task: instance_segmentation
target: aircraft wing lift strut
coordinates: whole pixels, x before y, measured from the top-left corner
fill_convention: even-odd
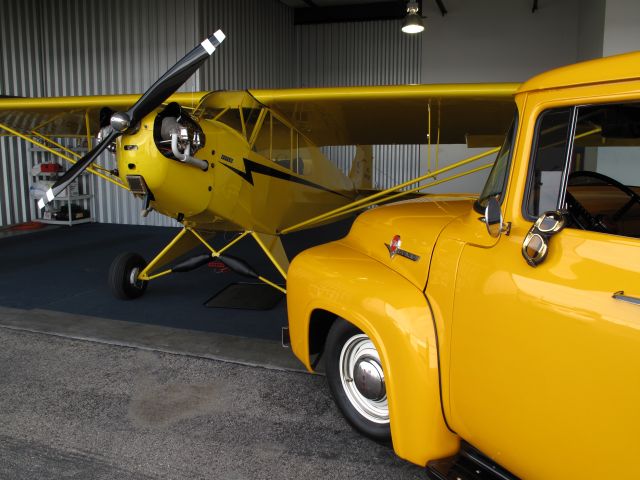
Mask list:
[[[380,203],[391,201],[411,193],[418,191],[453,180],[489,168],[493,166],[493,162],[438,180],[438,176],[481,159],[499,152],[500,147],[497,147],[467,158],[432,172],[426,174],[390,188],[360,199],[343,206],[283,229],[277,233],[283,235],[322,222],[367,208]],[[421,182],[430,179],[436,179],[425,185],[420,185]],[[410,186],[411,188],[405,190],[399,191]],[[418,185],[411,187],[414,184]]]
[[[13,129],[5,124],[0,123],[0,130],[3,130],[10,134],[18,137],[24,140],[38,148],[48,152],[74,165],[78,161],[71,157],[80,158],[80,155],[65,147],[51,138],[35,131],[30,132],[31,136],[25,134]],[[115,185],[126,190],[130,189],[118,178],[113,176],[111,171],[93,164],[87,171],[110,182]],[[91,138],[89,133],[87,136],[88,145],[90,145]],[[48,146],[51,145],[56,148]]]

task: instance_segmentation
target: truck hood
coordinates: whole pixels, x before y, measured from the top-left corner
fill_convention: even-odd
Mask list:
[[[475,197],[468,195],[453,195],[441,196],[429,195],[416,199],[376,208],[361,214],[354,223],[349,233],[340,243],[357,250],[384,264],[404,277],[421,290],[425,287],[428,275],[432,253],[440,233],[451,220],[470,211]],[[393,255],[393,240],[399,236],[400,244]]]

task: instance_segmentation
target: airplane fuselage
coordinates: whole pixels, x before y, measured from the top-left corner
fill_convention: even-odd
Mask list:
[[[136,133],[123,135],[117,142],[117,158],[119,175],[123,181],[133,187],[141,176],[150,197],[149,206],[164,215],[207,230],[247,230],[273,234],[286,227],[350,202],[355,196],[354,184],[328,160],[317,147],[312,145],[297,132],[267,109],[263,109],[251,132],[243,123],[236,129],[214,118],[196,117],[203,143],[193,155],[204,167],[183,162],[167,153],[167,147],[158,143],[158,110],[143,119]],[[132,189],[138,195],[143,196],[143,192]]]

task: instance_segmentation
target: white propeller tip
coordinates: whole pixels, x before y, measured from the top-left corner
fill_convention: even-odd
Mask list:
[[[226,38],[224,34],[220,29],[213,34],[215,41],[213,42],[208,38],[204,40],[200,45],[206,50],[209,55],[212,55],[218,45]]]
[[[40,199],[37,204],[39,209],[40,210],[44,209],[44,208],[46,204],[44,200],[45,199]]]

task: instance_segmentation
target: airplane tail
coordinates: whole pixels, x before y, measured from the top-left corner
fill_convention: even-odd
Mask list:
[[[356,145],[356,151],[349,174],[349,176],[357,190],[371,190],[373,187],[372,177],[373,167],[373,160],[372,145]]]

